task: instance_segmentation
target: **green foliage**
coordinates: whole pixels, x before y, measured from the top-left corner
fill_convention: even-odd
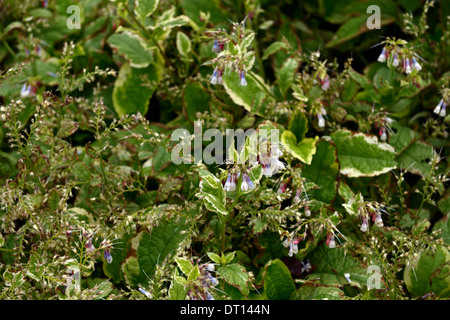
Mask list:
[[[368,1],[239,1],[79,0],[81,29],[67,28],[69,1],[18,1],[6,0],[1,2],[0,58],[0,299],[271,299],[448,299],[450,294],[449,263],[450,193],[448,182],[450,145],[448,137],[450,90],[450,6],[446,1],[379,1],[381,30],[368,28]],[[172,157],[183,139],[183,163],[175,164]],[[213,158],[228,154],[230,158],[211,164],[208,153],[214,144],[221,145],[210,154]],[[201,136],[211,129],[223,135],[213,141]],[[232,128],[237,137],[227,137]]]

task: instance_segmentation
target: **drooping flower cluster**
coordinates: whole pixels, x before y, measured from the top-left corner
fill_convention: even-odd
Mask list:
[[[384,208],[384,206],[379,204],[376,202],[366,202],[358,209],[361,220],[361,225],[360,230],[363,232],[367,232],[369,229],[369,221],[371,217],[373,223],[374,223],[379,227],[383,227],[384,224],[381,216],[383,212],[387,212]]]
[[[438,105],[435,107],[434,112],[434,113],[440,115],[438,116],[445,117],[446,115],[446,108],[447,104],[444,101],[444,99],[441,99]]]
[[[289,257],[291,257],[295,254],[298,253],[298,248],[299,240],[296,236],[288,235],[284,242],[283,241],[283,246],[287,248],[289,247],[289,254],[288,252]]]
[[[375,126],[379,128],[378,134],[380,139],[380,140],[385,141],[387,140],[387,135],[388,131],[390,134],[392,131],[392,129],[390,127],[393,121],[392,119],[385,115],[384,115],[377,119],[376,123],[375,121]]]
[[[188,296],[190,300],[215,300],[213,296],[211,295],[210,291],[219,284],[218,279],[211,275],[215,268],[214,264],[207,263],[199,265],[199,270],[201,275],[192,283],[191,283],[189,288],[187,292],[187,296]]]
[[[336,247],[335,239],[335,235],[331,232],[330,231],[327,235],[326,243],[329,247],[331,249]]]
[[[262,150],[258,156],[258,162],[262,165],[263,174],[268,177],[272,176],[280,171],[285,169],[285,165],[278,159],[284,154],[277,145],[274,144],[270,146],[270,150]]]
[[[102,247],[104,251],[104,257],[107,262],[108,263],[112,263],[113,257],[112,259],[111,250],[112,246],[110,241],[105,239],[105,240],[102,241],[100,245]]]
[[[228,174],[227,179],[224,185],[224,189],[227,191],[236,191],[237,185],[238,180],[240,176],[240,172],[232,172]],[[242,191],[244,192],[255,189],[255,186],[253,182],[249,176],[245,171],[242,175],[241,188]]]
[[[253,32],[245,32],[245,24],[246,18],[240,23],[232,23],[233,27],[232,33],[230,34],[224,29],[204,32],[209,36],[213,38],[213,42],[212,51],[217,54],[217,57],[204,64],[214,64],[215,68],[211,77],[210,78],[210,83],[214,85],[223,83],[222,75],[226,72],[233,71],[238,72],[239,76],[238,86],[247,86],[246,71],[250,70],[254,62],[254,52],[247,49],[247,47],[251,44],[254,34]],[[224,48],[226,44],[228,48]]]
[[[401,64],[402,71],[406,73],[406,74],[410,74],[414,71],[419,72],[422,68],[418,61],[417,61],[420,57],[409,49],[404,46],[408,43],[403,40],[396,40],[388,38],[386,41],[383,41],[384,46],[377,60],[382,63],[387,62],[389,67],[397,67]]]

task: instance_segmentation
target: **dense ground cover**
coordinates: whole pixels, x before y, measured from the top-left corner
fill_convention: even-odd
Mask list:
[[[450,1],[360,1],[186,0],[80,0],[18,1],[4,0],[0,2],[0,180],[0,299],[441,299],[450,297],[449,214],[450,210],[448,129],[450,118],[445,108],[450,102]]]

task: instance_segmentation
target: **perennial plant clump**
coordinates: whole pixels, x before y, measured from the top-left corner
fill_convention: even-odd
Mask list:
[[[368,300],[445,299],[450,297],[450,237],[449,141],[450,65],[450,3],[445,1],[379,1],[380,16],[370,17],[367,10],[370,1],[275,1],[251,0],[239,1],[79,0],[20,1],[0,0],[0,251],[0,299],[144,299],[167,300],[288,299],[347,299]],[[379,28],[369,28],[368,18],[378,19]]]

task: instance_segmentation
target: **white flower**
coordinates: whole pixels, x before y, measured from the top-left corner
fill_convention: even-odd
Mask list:
[[[386,60],[386,48],[384,47],[379,57],[378,56],[378,61],[382,63],[384,63]]]

